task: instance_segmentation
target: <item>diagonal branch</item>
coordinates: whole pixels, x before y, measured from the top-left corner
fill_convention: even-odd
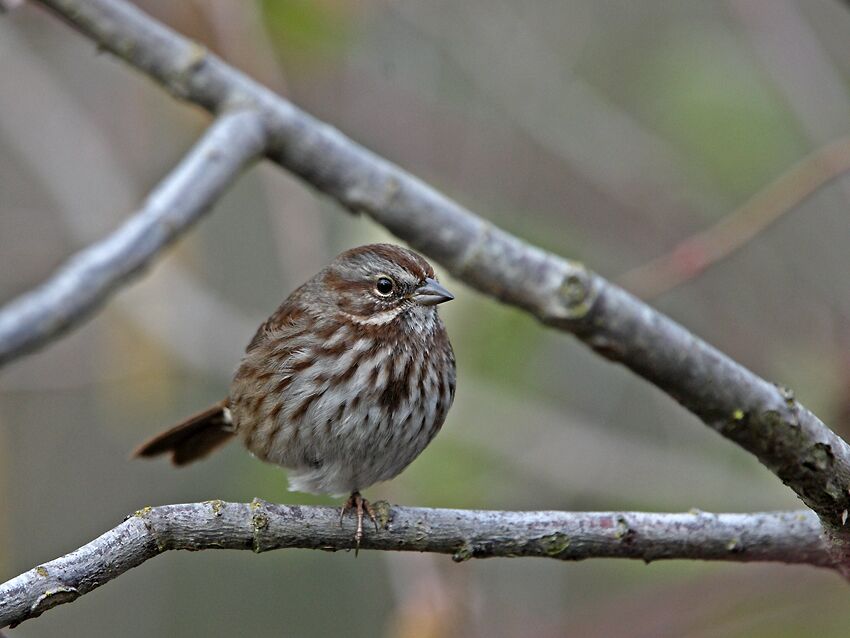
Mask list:
[[[114,291],[139,274],[166,248],[187,231],[215,202],[226,190],[245,165],[261,155],[265,138],[262,121],[256,111],[237,109],[222,114],[181,162],[150,195],[138,211],[112,235],[76,254],[44,284],[9,303],[0,310],[0,365],[47,343],[82,321],[102,304]]]
[[[794,398],[792,393],[765,381],[665,316],[576,263],[538,249],[493,226],[398,167],[387,162],[234,69],[215,56],[121,0],[37,0],[65,18],[99,45],[151,76],[173,94],[216,113],[236,99],[262,113],[270,137],[267,156],[354,212],[364,212],[418,249],[446,266],[451,273],[483,292],[528,311],[545,324],[573,333],[603,356],[623,364],[662,389],[715,430],[749,451],[791,487],[825,524],[840,563],[850,565],[850,537],[842,527],[850,507],[850,447]]]
[[[511,512],[408,508],[376,503],[380,530],[369,530],[362,543],[364,549],[429,552],[451,554],[456,562],[472,558],[530,556],[572,561],[598,557],[640,559],[646,561],[680,558],[748,562],[776,561],[830,567],[834,565],[823,541],[817,517],[809,511],[742,514],[712,514],[696,511],[679,515],[630,512]],[[339,525],[337,508],[277,505],[258,500],[247,505],[220,501],[144,508],[119,525],[70,554],[44,564],[0,585],[0,627],[22,622],[60,604],[70,602],[128,570],[168,550],[249,549],[258,552],[286,548],[307,548],[334,551],[352,548],[352,524]]]

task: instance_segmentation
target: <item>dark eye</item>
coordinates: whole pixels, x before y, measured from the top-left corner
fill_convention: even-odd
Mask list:
[[[385,276],[381,276],[383,277],[379,277],[376,283],[376,290],[380,295],[385,296],[390,295],[394,288],[394,284],[393,280]]]

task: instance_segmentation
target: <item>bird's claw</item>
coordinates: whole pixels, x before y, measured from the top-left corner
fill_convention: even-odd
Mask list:
[[[357,519],[357,527],[354,535],[355,549],[355,556],[358,555],[361,541],[363,537],[363,524],[364,512],[374,524],[376,533],[379,529],[376,514],[369,501],[363,497],[359,492],[355,491],[349,497],[342,507],[339,522],[341,527],[345,514],[350,510],[354,509]]]

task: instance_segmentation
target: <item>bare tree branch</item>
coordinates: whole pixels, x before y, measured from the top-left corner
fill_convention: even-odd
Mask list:
[[[224,63],[220,59],[121,0],[40,0],[106,49],[153,77],[173,94],[215,112],[237,100],[260,111],[270,135],[267,156],[351,210],[367,214],[413,246],[446,266],[454,275],[487,294],[528,311],[544,323],[573,333],[604,357],[622,363],[666,392],[714,429],[755,455],[818,513],[832,539],[840,564],[848,563],[850,540],[843,527],[850,504],[850,447],[794,398],[792,393],[765,381],[660,313],[576,263],[538,249],[498,229],[409,174],[362,147]]]
[[[0,312],[0,365],[5,363],[56,338],[81,321],[102,304],[114,291],[138,274],[206,212],[229,186],[245,165],[262,154],[265,139],[262,121],[256,110],[235,109],[222,114],[181,162],[149,196],[138,212],[110,236],[76,254],[44,284],[4,306]]]
[[[473,558],[531,556],[573,561],[599,557],[640,559],[646,561],[681,558],[749,562],[773,561],[831,567],[833,562],[823,541],[818,518],[810,511],[745,514],[711,514],[697,511],[679,514],[626,512],[506,512],[393,507],[383,501],[376,504],[380,529],[366,534],[362,549],[451,553],[455,562]],[[44,564],[0,585],[0,627],[22,622],[60,604],[70,602],[145,561],[169,550],[246,549],[258,552],[286,548],[306,548],[333,551],[352,548],[352,521],[339,526],[337,508],[277,505],[258,500],[246,505],[219,501],[146,508],[135,513],[118,526],[70,554]]]

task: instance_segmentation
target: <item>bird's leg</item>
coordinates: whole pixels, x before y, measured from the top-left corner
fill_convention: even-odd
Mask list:
[[[355,545],[355,556],[359,552],[359,548],[363,535],[363,524],[364,512],[368,516],[375,526],[376,533],[379,528],[374,510],[368,500],[362,497],[359,491],[353,491],[341,509],[340,518],[340,525],[342,525],[343,518],[348,510],[355,509],[357,520],[357,526],[354,537]]]

